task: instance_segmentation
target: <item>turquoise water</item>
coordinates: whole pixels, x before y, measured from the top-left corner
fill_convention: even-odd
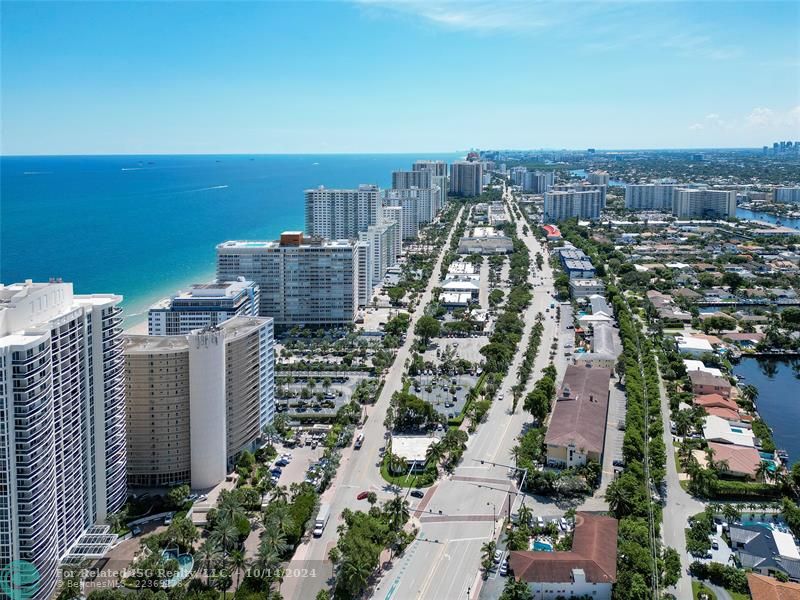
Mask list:
[[[284,230],[302,230],[304,225],[303,191],[314,186],[353,187],[361,183],[376,183],[385,187],[390,186],[392,170],[409,169],[415,159],[453,160],[462,156],[454,154],[382,155],[260,155],[0,157],[0,221],[3,230],[0,239],[0,282],[9,283],[29,278],[41,281],[55,276],[74,283],[77,293],[113,292],[125,295],[126,325],[141,321],[148,304],[184,285],[214,277],[215,244],[232,239],[274,239]]]
[[[764,360],[753,358],[742,358],[740,362],[734,365],[734,374],[745,377],[744,383],[753,385],[760,391],[756,403],[759,414],[772,430],[776,448],[787,450],[791,464],[800,458],[800,438],[797,434],[798,423],[800,423],[800,360]]]
[[[536,551],[553,552],[553,546],[549,543],[536,540],[532,546],[532,550]]]
[[[174,587],[191,574],[193,567],[193,557],[188,554],[180,554],[175,550],[170,549],[162,551],[162,556],[165,560],[176,559],[179,565],[178,571],[167,581],[167,587]]]

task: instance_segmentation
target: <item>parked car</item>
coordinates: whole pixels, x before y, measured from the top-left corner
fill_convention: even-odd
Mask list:
[[[500,563],[504,553],[504,551],[500,549],[495,550],[494,558],[494,562],[495,564],[499,564]]]
[[[369,492],[367,491],[361,491],[357,496],[357,500],[362,500],[366,499],[369,495]]]
[[[613,466],[618,467],[624,467],[624,461],[619,459],[617,459],[613,461]]]
[[[719,543],[716,541],[712,541],[712,542],[711,546],[713,550],[719,550]]]
[[[559,521],[559,526],[561,530],[566,532],[568,529],[568,525],[566,519],[562,517]]]
[[[505,576],[508,574],[508,570],[509,566],[508,559],[506,559],[502,564],[500,568],[499,573],[501,576]]]
[[[142,529],[138,526],[134,526],[131,528],[131,532],[133,536],[137,536],[141,534],[142,533]]]
[[[424,497],[424,492],[419,489],[415,489],[410,492],[410,496],[417,498],[421,498],[420,499]]]

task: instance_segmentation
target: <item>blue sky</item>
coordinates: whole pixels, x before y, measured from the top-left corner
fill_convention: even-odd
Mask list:
[[[444,2],[367,0],[356,2],[2,2],[2,154],[387,152],[448,151],[469,148],[626,148],[760,146],[778,139],[800,139],[800,2],[536,2]]]

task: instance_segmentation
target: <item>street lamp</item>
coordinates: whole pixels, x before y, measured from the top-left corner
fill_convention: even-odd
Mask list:
[[[522,472],[523,476],[517,494],[522,494],[522,501],[521,506],[524,505],[525,494],[524,493],[524,485],[528,472],[528,468],[521,468],[514,466],[482,459],[472,459],[483,464],[489,464],[493,466],[500,466],[512,469],[516,472]],[[508,495],[508,518],[511,519],[512,502],[511,497],[513,497],[509,488]]]
[[[492,502],[487,502],[487,507],[490,503],[491,504],[493,509],[493,536],[495,535],[496,531],[496,505]]]

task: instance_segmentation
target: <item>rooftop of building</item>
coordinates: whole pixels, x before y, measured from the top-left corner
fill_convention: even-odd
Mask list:
[[[800,583],[790,582],[781,582],[774,578],[765,576],[754,572],[748,572],[747,577],[750,593],[752,600],[800,600]]]
[[[574,570],[582,570],[588,583],[615,583],[617,573],[617,541],[618,523],[616,519],[577,511],[575,518],[576,523],[573,535],[572,551],[563,552],[512,551],[508,561],[516,578],[525,582],[567,583],[572,581]]]
[[[255,284],[251,281],[247,281],[242,278],[236,281],[216,282],[200,284],[193,284],[185,291],[181,290],[169,298],[165,298],[152,305],[150,309],[169,308],[173,301],[186,301],[200,299],[206,300],[213,299],[234,299]]]
[[[562,446],[573,444],[586,452],[591,451],[602,453],[605,433],[611,370],[606,368],[595,368],[573,365],[569,365],[566,370],[545,438],[545,443],[549,445]]]
[[[217,250],[233,249],[240,250],[275,249],[285,247],[304,248],[348,248],[353,247],[353,242],[346,239],[342,239],[332,240],[319,237],[306,237],[301,231],[287,231],[282,233],[279,240],[265,241],[267,240],[232,240],[221,243],[216,246]]]

